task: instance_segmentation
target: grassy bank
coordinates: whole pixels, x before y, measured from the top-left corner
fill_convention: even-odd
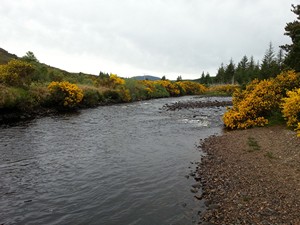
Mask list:
[[[227,95],[232,93],[233,88],[228,86],[219,86],[219,90],[214,86],[212,90],[199,83],[190,81],[181,81],[159,80],[155,81],[143,80],[125,79],[113,74],[108,74],[102,73],[98,76],[88,74],[80,73],[75,74],[40,63],[35,58],[31,59],[25,58],[12,59],[4,64],[0,65],[0,113],[2,120],[5,120],[7,114],[16,115],[32,115],[55,110],[58,111],[70,111],[102,105],[131,102],[156,98],[171,97],[175,97],[187,95],[199,95],[213,93]]]

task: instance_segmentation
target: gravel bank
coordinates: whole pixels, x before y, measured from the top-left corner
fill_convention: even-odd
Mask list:
[[[197,173],[200,178],[203,192],[202,196],[207,206],[207,211],[201,214],[202,224],[223,224],[227,225],[231,224],[276,225],[300,225],[300,138],[296,138],[296,133],[281,126],[273,126],[275,127],[256,128],[245,130],[227,132],[223,135],[218,137],[211,137],[205,140],[201,147],[207,154],[202,160]]]

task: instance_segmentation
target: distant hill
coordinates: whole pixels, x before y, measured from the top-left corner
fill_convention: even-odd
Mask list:
[[[149,75],[143,75],[141,76],[137,76],[131,77],[132,79],[139,80],[153,80],[151,81],[156,80],[160,80],[161,78]]]
[[[0,66],[1,64],[5,64],[7,63],[11,60],[13,59],[17,59],[18,57],[14,54],[12,54],[1,48],[0,49]]]

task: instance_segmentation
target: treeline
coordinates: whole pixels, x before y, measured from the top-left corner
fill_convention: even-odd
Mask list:
[[[284,68],[284,53],[283,49],[279,49],[278,53],[276,54],[273,47],[272,43],[270,43],[268,48],[261,63],[255,60],[253,56],[249,57],[245,55],[237,64],[231,59],[225,66],[223,62],[218,69],[215,77],[211,77],[209,73],[204,74],[204,72],[202,73],[201,78],[196,81],[206,85],[215,84],[237,84],[244,85],[255,79],[263,80],[269,78],[274,77],[280,73]]]
[[[252,80],[257,79],[261,80],[270,78],[274,77],[280,73],[283,69],[284,58],[284,54],[281,48],[276,55],[275,51],[271,42],[261,62],[255,60],[253,56],[249,57],[245,55],[236,65],[232,59],[227,65],[222,64],[218,69],[216,76],[214,79],[214,83],[237,83],[242,85],[248,83]]]
[[[204,72],[201,77],[198,81],[204,84],[212,84],[219,83],[230,84],[236,83],[242,85],[244,85],[255,79],[262,80],[275,77],[283,71],[288,70],[294,70],[299,73],[300,71],[300,5],[292,5],[292,12],[297,16],[297,20],[287,23],[285,30],[285,34],[291,38],[292,43],[281,46],[278,52],[275,52],[272,43],[270,43],[268,49],[267,49],[263,58],[261,61],[256,61],[253,57],[243,56],[240,62],[236,63],[231,59],[225,66],[223,62],[218,69],[215,77],[211,77],[208,73],[205,76]]]
[[[232,129],[244,129],[255,126],[264,126],[271,123],[272,124],[281,123],[283,119],[286,120],[287,126],[297,131],[297,134],[300,138],[300,109],[299,105],[300,99],[300,34],[300,5],[294,6],[293,4],[292,10],[297,16],[297,20],[287,24],[285,28],[286,32],[285,34],[291,37],[293,43],[280,47],[286,51],[286,55],[283,58],[281,50],[276,58],[273,55],[271,44],[266,54],[262,63],[260,66],[256,65],[258,73],[254,74],[254,78],[258,78],[246,85],[244,89],[238,90],[233,94],[233,106],[226,111],[223,117],[225,127]],[[238,77],[238,70],[234,70],[233,77]],[[278,73],[283,70],[280,74],[274,77],[274,74]],[[227,81],[230,81],[229,76]]]

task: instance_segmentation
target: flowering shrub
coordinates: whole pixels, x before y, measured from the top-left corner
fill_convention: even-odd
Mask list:
[[[283,98],[282,109],[283,116],[285,117],[287,121],[287,125],[291,127],[295,127],[299,126],[300,120],[300,89],[296,89],[298,90],[287,92],[287,97],[285,98]]]
[[[190,95],[199,95],[204,93],[208,90],[207,89],[204,85],[194,82],[188,81],[180,81],[175,83],[177,84],[184,90],[185,94]]]
[[[296,127],[297,135],[299,138],[300,136],[300,123],[299,121],[297,128]]]
[[[238,128],[243,129],[250,127],[257,126],[262,126],[267,125],[268,121],[265,117],[269,115],[270,111],[278,106],[278,102],[280,101],[279,95],[277,93],[273,80],[265,80],[258,82],[256,80],[248,86],[245,90],[241,92],[237,92],[233,97],[233,108],[230,109],[224,114],[223,119],[225,126],[232,129]]]
[[[223,116],[223,120],[226,127],[233,129],[246,128],[254,126],[265,126],[268,122],[268,116],[270,116],[273,111],[279,111],[282,99],[284,100],[283,109],[283,115],[288,119],[288,125],[296,126],[299,119],[300,110],[296,102],[300,100],[299,96],[300,92],[288,92],[296,87],[300,87],[300,74],[293,71],[285,71],[273,79],[259,81],[257,80],[252,81],[243,91],[236,91],[233,96],[233,107],[228,109]],[[283,98],[287,96],[288,94],[288,98]]]
[[[73,108],[79,104],[82,101],[83,97],[83,91],[76,85],[65,81],[63,82],[51,82],[48,87],[49,90],[53,101],[55,103],[59,106],[65,108]]]
[[[110,87],[115,88],[118,86],[123,85],[125,84],[125,80],[121,78],[114,74],[111,74],[109,78]]]
[[[99,86],[99,85],[107,87],[114,89],[117,88],[117,87],[125,84],[125,80],[119,77],[115,74],[110,74],[110,75],[106,77],[106,76],[99,77],[97,81],[96,82],[97,85]]]
[[[122,102],[130,102],[131,100],[131,98],[130,91],[123,86],[122,86],[116,90],[118,91],[118,92],[120,96]]]
[[[172,82],[168,80],[158,80],[153,82],[155,83],[153,84],[157,84],[163,86],[167,91],[170,95],[171,96],[179,96],[180,94],[180,90],[178,86],[177,86],[175,82]]]
[[[285,71],[279,74],[274,80],[275,85],[278,90],[279,94],[280,94],[284,97],[286,97],[287,92],[300,87],[300,74],[292,70],[288,71]]]
[[[214,85],[209,87],[207,91],[209,93],[211,93],[222,94],[230,96],[235,92],[239,90],[240,86],[238,85],[227,84],[223,85]]]
[[[30,84],[31,80],[31,76],[34,72],[34,68],[30,63],[19,60],[12,60],[8,62],[8,63],[4,65],[0,65],[0,83],[3,83],[7,85],[14,86],[26,86]]]
[[[155,98],[168,97],[170,96],[170,94],[167,90],[161,83],[156,81],[143,80],[138,82],[143,85],[146,88],[144,89],[146,93],[147,99]]]

